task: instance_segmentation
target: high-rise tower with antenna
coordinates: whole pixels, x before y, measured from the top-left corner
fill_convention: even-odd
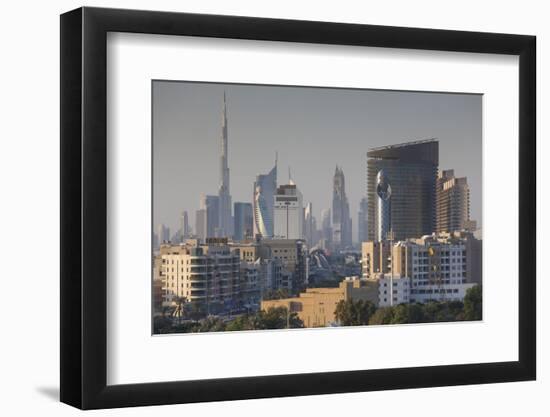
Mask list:
[[[233,224],[232,217],[232,200],[230,192],[230,174],[228,164],[228,132],[226,94],[224,90],[223,100],[222,121],[221,144],[219,188],[218,197],[219,195],[219,218],[217,235],[220,237],[227,237],[231,236],[233,232],[232,228]]]

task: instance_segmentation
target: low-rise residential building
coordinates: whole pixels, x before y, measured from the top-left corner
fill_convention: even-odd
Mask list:
[[[291,289],[295,290],[299,290],[305,287],[308,281],[308,276],[307,247],[305,241],[300,239],[261,239],[261,245],[269,249],[269,255],[272,260],[277,259],[281,261],[286,270],[292,274],[292,280]]]
[[[182,244],[178,245],[161,245],[157,259],[154,264],[159,268],[158,273],[163,283],[163,303],[170,306],[179,299],[203,305],[208,311],[234,307],[239,300],[241,289],[239,254],[231,253],[224,239],[207,239],[207,243],[203,245]]]
[[[402,277],[396,276],[392,278],[390,274],[378,274],[373,281],[378,281],[378,305],[381,307],[396,305],[410,302],[411,285],[409,277]]]
[[[200,304],[205,312],[215,314],[221,312],[240,310],[257,310],[264,293],[274,290],[285,289],[291,292],[295,290],[297,280],[304,275],[306,254],[301,241],[294,240],[270,241],[267,245],[262,242],[229,242],[227,238],[207,238],[203,245],[198,239],[187,239],[177,245],[163,244],[153,259],[153,281],[156,286],[156,305],[173,306],[180,302]]]
[[[245,262],[241,262],[240,267],[240,285],[238,299],[239,305],[248,310],[258,310],[261,299],[263,285],[262,280],[264,276],[260,259],[253,263]]]
[[[393,302],[424,302],[430,300],[462,300],[467,290],[477,284],[481,284],[482,272],[482,242],[474,237],[473,233],[465,231],[448,233],[445,232],[396,242],[392,246],[389,241],[375,242],[363,242],[362,247],[362,263],[363,277],[367,279],[385,279],[392,274],[394,280],[405,278],[409,280],[409,284],[405,281],[397,281],[398,285],[402,285],[404,291],[408,284],[408,301],[406,301],[405,293],[394,298]],[[381,293],[380,305],[390,302],[389,293]],[[382,301],[385,297],[389,301]]]
[[[336,323],[335,314],[336,307],[340,301],[349,300],[367,300],[373,302],[376,306],[378,303],[378,282],[373,280],[365,280],[356,278],[348,278],[341,282],[338,288],[308,288],[296,297],[274,300],[264,300],[261,304],[261,309],[266,310],[272,307],[283,307],[287,308],[289,312],[295,312],[303,322],[305,327],[325,327]]]
[[[366,242],[362,242],[361,265],[362,263],[362,276],[365,278],[374,278],[375,275],[389,273],[391,269],[390,260],[390,241],[368,241]]]
[[[463,301],[466,294],[467,290],[478,284],[472,283],[463,283],[461,284],[434,284],[422,285],[411,289],[410,302],[424,303],[435,300],[436,301]]]
[[[296,279],[303,275],[305,259],[305,248],[302,247],[302,241],[298,240],[274,239],[261,239],[256,241],[240,242],[229,242],[230,250],[235,253],[239,253],[241,261],[251,264],[259,264],[261,271],[261,289],[262,293],[269,290],[286,289],[290,291],[294,289]]]

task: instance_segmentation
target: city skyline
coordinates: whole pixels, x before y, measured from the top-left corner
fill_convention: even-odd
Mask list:
[[[396,129],[394,125],[408,125],[398,113],[420,113],[424,116],[408,122],[411,131],[422,131],[419,125],[428,115],[436,133],[444,125],[455,125],[452,134],[446,133],[446,137],[461,136],[476,141],[479,152],[467,145],[469,158],[461,157],[458,144],[438,137],[440,145],[440,169],[454,169],[458,175],[467,177],[471,189],[472,219],[481,224],[481,96],[435,93],[420,93],[385,91],[213,84],[155,81],[153,85],[154,207],[154,225],[165,224],[173,233],[178,229],[182,210],[189,212],[189,224],[195,225],[195,211],[200,208],[200,195],[217,195],[231,207],[233,202],[253,203],[253,183],[258,175],[273,169],[273,160],[288,161],[293,170],[293,179],[303,195],[303,205],[313,204],[313,215],[321,220],[321,211],[332,207],[334,164],[339,165],[345,176],[350,218],[357,218],[360,200],[367,195],[366,179],[367,151],[373,147],[391,144],[391,138],[384,142],[368,133],[381,127],[380,117],[358,136],[357,128],[365,124],[348,124],[360,114],[358,107],[372,108],[374,100],[387,116],[396,118],[380,136],[387,137],[403,128]],[[325,131],[335,131],[343,125],[347,134],[337,133],[332,141]],[[277,186],[290,183],[290,178],[278,174]],[[296,110],[296,98],[302,105],[301,112],[289,115],[289,107]],[[338,154],[322,151],[334,148],[331,142],[340,143]],[[334,161],[332,166],[321,163],[326,155]],[[441,111],[441,105],[447,111],[433,120],[435,110]],[[331,108],[335,108],[330,120],[322,116]],[[353,241],[357,240],[357,224],[353,224]],[[415,103],[414,108],[403,108],[403,103],[410,104],[412,98]],[[279,140],[267,141],[261,137],[268,139],[279,132]],[[218,107],[214,112],[212,100],[217,96]],[[233,189],[229,192],[229,169]],[[348,111],[337,110],[343,103]],[[277,119],[279,123],[276,128],[271,126]],[[399,143],[403,141],[396,137],[392,142]],[[424,109],[420,112],[415,109],[419,106]],[[220,228],[223,221],[220,210]],[[262,95],[261,106],[257,100]],[[312,117],[316,123],[308,123]],[[222,148],[220,153],[220,131]]]

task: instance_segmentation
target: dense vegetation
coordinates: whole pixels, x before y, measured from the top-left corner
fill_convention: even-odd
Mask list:
[[[360,300],[356,301],[352,300],[340,301],[337,306],[335,312],[336,321],[342,326],[444,322],[482,320],[482,286],[475,286],[467,291],[464,302],[456,301],[449,301],[441,302],[433,301],[423,304],[401,304],[390,307],[376,307],[372,302]],[[265,311],[240,315],[233,318],[225,318],[218,316],[210,316],[200,319],[194,319],[180,320],[163,316],[154,318],[154,334],[173,333],[206,332],[298,328],[303,328],[304,324],[295,312],[290,312],[284,307],[272,307]],[[275,297],[285,295],[279,292]]]
[[[264,310],[254,313],[241,315],[232,319],[224,319],[218,316],[210,316],[203,319],[194,321],[190,320],[178,322],[177,319],[173,319],[165,317],[156,317],[154,321],[154,329],[156,334],[171,333],[205,332],[228,331],[251,330],[279,329],[292,328],[300,328],[304,327],[303,323],[294,312],[288,312],[288,309],[284,307],[273,307],[264,312]]]
[[[336,320],[343,326],[368,325],[396,324],[442,322],[461,321],[482,320],[482,291],[481,286],[475,286],[468,290],[463,302],[457,301],[451,301],[441,302],[433,301],[423,304],[400,304],[395,306],[377,308],[370,301],[358,301],[348,300],[339,302],[335,312]]]

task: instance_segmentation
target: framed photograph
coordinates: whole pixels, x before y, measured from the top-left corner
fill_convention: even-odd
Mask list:
[[[531,36],[227,16],[93,8],[84,7],[61,15],[61,401],[82,409],[105,408],[532,380],[536,378],[536,342],[535,37]]]

